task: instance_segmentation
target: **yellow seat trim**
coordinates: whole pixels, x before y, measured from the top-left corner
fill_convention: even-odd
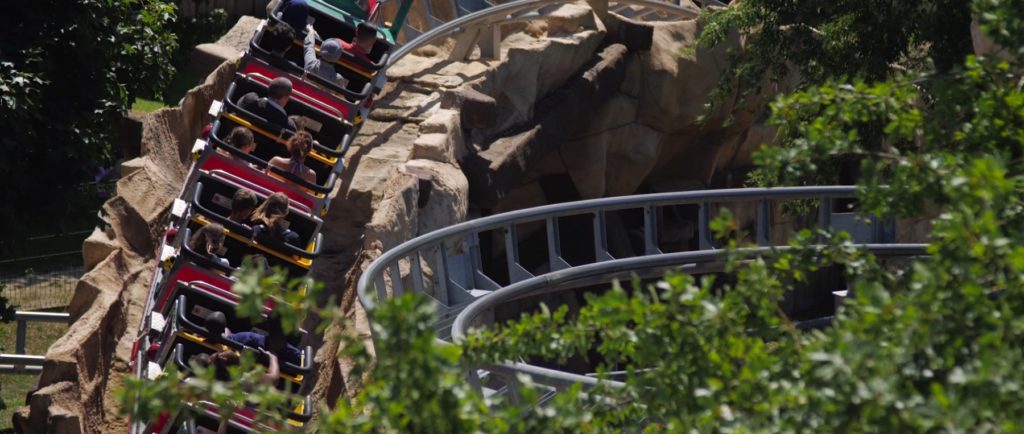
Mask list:
[[[280,136],[276,136],[244,119],[232,113],[226,113],[224,117],[263,136],[272,140],[275,142],[285,146],[287,145],[287,141]],[[328,156],[321,153],[314,148],[310,151],[309,156],[318,161],[332,167],[338,162],[338,157]]]
[[[229,228],[225,228],[226,235],[251,247],[255,247],[260,250],[295,265],[308,269],[312,263],[312,259],[302,258],[297,258],[290,255],[285,255],[273,249],[254,240],[244,237],[237,233],[232,232]],[[211,222],[205,217],[199,214],[195,214],[192,220],[204,226]],[[311,247],[306,250],[311,252]],[[312,241],[310,244],[314,244]]]

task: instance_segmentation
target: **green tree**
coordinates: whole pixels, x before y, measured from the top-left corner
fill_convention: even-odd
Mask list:
[[[0,200],[8,211],[0,215],[0,225],[8,229],[8,234],[0,244],[0,251],[17,239],[35,231],[52,230],[63,221],[94,213],[78,190],[81,183],[90,181],[100,168],[111,165],[118,155],[112,144],[121,119],[137,95],[156,95],[169,79],[172,71],[170,57],[176,46],[175,36],[167,30],[174,19],[174,7],[171,2],[155,0],[84,0],[71,2],[47,1],[9,1],[0,20],[0,122],[0,143],[4,150],[0,163],[0,183],[6,186],[0,194]]]
[[[742,0],[723,10],[706,12],[701,18],[705,23],[699,42],[706,47],[721,43],[730,32],[739,32],[745,38],[744,49],[730,52],[730,61],[716,90],[716,101],[731,95],[739,89],[741,98],[758,93],[765,81],[780,81],[792,72],[798,73],[803,83],[812,85],[836,77],[862,77],[868,80],[882,80],[899,71],[924,65],[934,65],[939,71],[947,71],[958,66],[971,48],[969,26],[971,19],[971,2],[958,0],[891,1],[887,0]]]

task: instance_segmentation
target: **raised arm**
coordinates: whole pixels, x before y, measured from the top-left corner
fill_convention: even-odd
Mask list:
[[[307,34],[304,40],[303,49],[304,47],[304,67],[307,71],[311,71],[316,65],[318,61],[315,50],[316,33],[313,29],[312,25],[307,25]]]
[[[265,385],[274,385],[280,376],[279,362],[277,356],[270,352],[264,351],[269,360],[267,372],[264,375],[261,382]]]

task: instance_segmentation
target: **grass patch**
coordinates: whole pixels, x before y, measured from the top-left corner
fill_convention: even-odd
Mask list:
[[[0,374],[0,396],[9,408],[0,411],[0,434],[13,432],[11,419],[15,409],[25,405],[26,394],[35,387],[38,377],[34,374]],[[36,355],[44,355],[49,347],[68,330],[68,326],[62,323],[30,322],[27,326],[26,353]],[[16,330],[16,322],[0,324],[0,352],[11,353],[15,352]]]
[[[201,78],[183,68],[178,70],[160,97],[152,99],[139,97],[132,104],[131,110],[139,112],[150,113],[165,107],[172,107],[177,106],[186,93],[191,89],[200,83]]]
[[[133,103],[131,109],[133,111],[149,113],[165,107],[167,106],[163,102],[151,100],[143,98],[137,98]]]

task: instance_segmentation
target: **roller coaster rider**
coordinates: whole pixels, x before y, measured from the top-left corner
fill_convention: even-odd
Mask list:
[[[268,96],[260,98],[256,92],[250,92],[242,96],[237,102],[238,106],[257,115],[278,126],[287,128],[294,131],[296,127],[293,122],[289,119],[288,114],[284,107],[290,99],[292,92],[292,82],[288,79],[283,77],[279,77],[272,80],[268,88]]]

